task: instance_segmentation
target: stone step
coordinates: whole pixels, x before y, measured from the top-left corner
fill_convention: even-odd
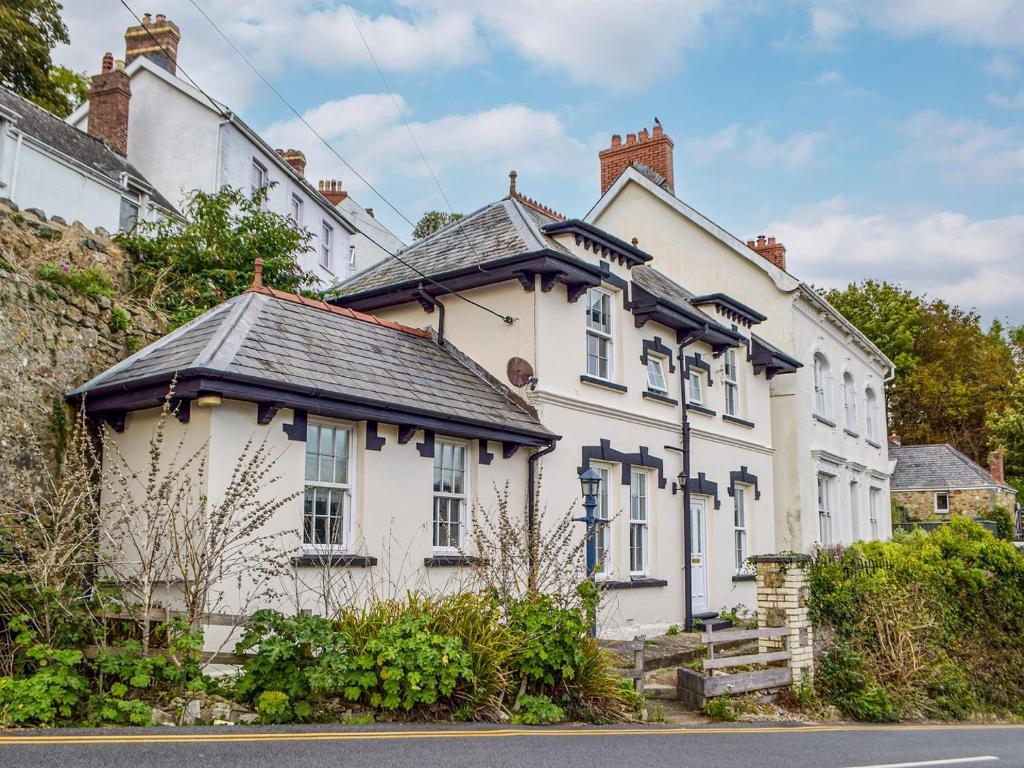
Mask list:
[[[644,688],[644,693],[647,699],[670,700],[675,700],[677,697],[677,686],[661,683],[646,682]]]

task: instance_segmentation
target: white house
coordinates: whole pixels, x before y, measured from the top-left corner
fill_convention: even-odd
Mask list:
[[[121,140],[126,156],[160,190],[180,208],[193,189],[213,193],[225,185],[248,190],[270,185],[267,207],[288,216],[312,235],[309,251],[296,255],[301,268],[313,273],[323,288],[381,259],[401,242],[381,225],[364,225],[373,216],[350,200],[342,210],[322,190],[338,182],[322,182],[315,187],[304,176],[306,160],[302,152],[291,149],[273,149],[255,131],[225,105],[212,100],[175,74],[180,31],[176,25],[159,14],[153,21],[147,13],[141,26],[129,27],[125,34],[127,87],[117,92],[97,91],[67,119],[70,123],[115,145]]]
[[[132,228],[136,220],[177,215],[172,204],[153,187],[140,171],[105,143],[74,128],[45,110],[4,88],[0,88],[0,196],[23,208],[37,208],[49,216],[58,216],[69,222],[77,220],[89,228],[101,227],[109,232]],[[112,60],[106,71],[93,80],[104,82],[116,81],[123,73],[113,70]]]
[[[773,238],[742,241],[675,196],[672,185],[672,142],[659,125],[652,130],[629,135],[625,142],[615,135],[609,148],[600,152],[602,195],[585,220],[624,237],[635,237],[656,255],[658,268],[698,291],[727,290],[740,300],[758,307],[768,317],[758,331],[784,352],[805,364],[795,375],[772,380],[772,441],[775,448],[775,507],[777,547],[805,552],[813,547],[890,536],[890,469],[886,437],[885,385],[894,368],[885,355],[812,288],[785,270],[785,248]]]

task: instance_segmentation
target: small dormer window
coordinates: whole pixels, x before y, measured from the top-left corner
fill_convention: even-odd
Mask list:
[[[613,347],[611,305],[611,295],[606,291],[596,288],[592,288],[588,291],[587,308],[587,375],[610,381],[612,373],[612,357]]]
[[[660,394],[668,394],[668,388],[664,372],[663,362],[660,358],[649,356],[646,363],[647,368],[648,390]]]

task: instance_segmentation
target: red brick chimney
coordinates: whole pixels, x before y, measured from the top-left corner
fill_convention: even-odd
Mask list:
[[[337,205],[348,197],[348,193],[342,189],[342,182],[339,180],[320,180],[318,183],[319,192],[333,205]]]
[[[276,149],[277,154],[295,170],[299,175],[304,175],[306,164],[306,158],[303,152],[293,149]]]
[[[119,61],[115,62],[111,53],[107,52],[103,58],[101,73],[92,77],[89,98],[88,133],[92,136],[106,142],[114,151],[123,156],[127,156],[129,102],[131,94],[130,87],[130,79],[125,72],[123,62]]]
[[[988,459],[991,475],[995,481],[1001,484],[1005,484],[1004,463],[1004,454],[1002,450],[996,450],[989,453]]]
[[[610,147],[599,152],[601,171],[601,193],[603,194],[626,168],[633,164],[643,165],[660,175],[664,180],[664,185],[670,192],[674,190],[673,157],[674,142],[665,134],[661,125],[656,121],[651,134],[645,127],[639,134],[628,133],[624,144],[620,135],[612,135]]]
[[[786,260],[785,262],[786,249],[784,245],[776,242],[776,238],[759,235],[756,240],[747,240],[748,247],[755,251],[764,258],[782,270],[786,270]]]
[[[179,28],[162,14],[156,14],[155,22],[147,12],[143,18],[142,25],[129,27],[125,33],[125,62],[130,63],[140,56],[145,56],[172,74],[176,74],[176,63],[178,46],[181,36]]]

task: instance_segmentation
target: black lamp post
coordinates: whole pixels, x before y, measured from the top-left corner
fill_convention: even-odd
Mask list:
[[[596,516],[597,498],[600,492],[601,478],[600,474],[593,468],[589,468],[579,474],[585,514],[581,517],[572,518],[576,522],[583,522],[586,527],[586,569],[588,579],[594,580],[597,566],[596,545],[598,527],[607,523]],[[596,636],[596,614],[591,619],[591,635]]]

